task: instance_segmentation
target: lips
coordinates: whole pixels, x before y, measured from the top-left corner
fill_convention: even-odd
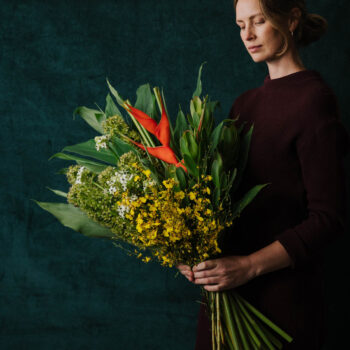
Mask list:
[[[258,46],[253,46],[247,48],[250,50],[255,49],[261,47],[261,45],[256,45]]]

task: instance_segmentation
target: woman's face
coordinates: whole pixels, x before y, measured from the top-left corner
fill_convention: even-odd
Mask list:
[[[239,0],[236,6],[236,22],[240,29],[241,38],[245,46],[252,58],[255,62],[270,61],[276,59],[275,55],[280,50],[283,43],[282,35],[277,30],[273,28],[270,22],[265,19],[261,11],[258,0]],[[255,50],[250,48],[254,46],[258,46]]]

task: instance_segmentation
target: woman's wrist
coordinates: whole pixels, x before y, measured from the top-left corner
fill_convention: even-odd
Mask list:
[[[291,260],[289,255],[285,249],[279,241],[275,241],[267,246],[253,253],[248,256],[251,262],[252,270],[255,277],[262,275],[266,273],[278,270],[284,268],[291,266]]]

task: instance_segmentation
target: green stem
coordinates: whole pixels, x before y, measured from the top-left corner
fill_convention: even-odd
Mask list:
[[[285,332],[270,320],[265,316],[249,303],[244,299],[237,294],[237,296],[244,305],[254,314],[270,327],[277,333],[287,341],[290,343],[293,339],[292,337]]]
[[[224,311],[225,323],[227,327],[228,333],[232,342],[233,348],[237,350],[240,350],[239,347],[237,336],[237,331],[235,328],[234,322],[231,315],[229,301],[226,293],[222,291],[223,305]]]
[[[273,344],[280,350],[283,348],[283,344],[271,333],[269,329],[262,324],[259,320],[256,320],[257,323],[264,333],[267,334],[267,335]]]
[[[236,350],[233,345],[230,338],[229,334],[227,330],[224,330],[226,342],[227,345],[228,343],[229,350]]]
[[[238,314],[239,317],[242,321],[244,325],[244,326],[247,330],[250,337],[250,342],[251,342],[254,349],[258,349],[261,347],[261,343],[248,321],[243,312],[239,304],[239,301],[236,299]],[[235,294],[233,296],[235,299]]]
[[[221,342],[220,335],[221,337],[220,330],[220,311],[219,296],[219,292],[215,292],[216,310],[217,319],[216,320],[216,328],[217,326],[216,337],[217,349],[220,350],[221,350]]]
[[[270,350],[275,350],[275,348],[271,343],[264,333],[262,331],[255,321],[248,312],[248,311],[244,305],[241,301],[241,300],[245,300],[244,299],[240,297],[236,292],[235,295],[235,296],[239,306],[246,317],[252,326],[256,331],[257,333],[261,338]]]
[[[104,188],[100,185],[97,183],[93,181],[94,186],[95,185],[102,190],[105,190],[105,188]]]
[[[214,294],[210,292],[208,292],[208,297],[210,308],[211,319],[212,341],[212,349],[214,350],[216,349],[215,334],[215,309],[213,303],[214,298]]]
[[[243,345],[243,349],[246,350],[250,350],[248,344],[243,328],[237,313],[237,308],[238,310],[237,304],[234,298],[231,298],[231,308],[234,318],[235,321],[237,325],[239,333],[240,334]]]

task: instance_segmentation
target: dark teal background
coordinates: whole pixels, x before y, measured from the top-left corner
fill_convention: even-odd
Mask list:
[[[186,111],[194,89],[199,66],[205,60],[202,79],[205,93],[222,102],[222,108],[217,115],[218,120],[225,117],[235,98],[245,90],[261,85],[267,72],[266,63],[254,63],[241,42],[231,1],[195,0],[162,1],[149,0],[21,1],[0,1],[0,46],[1,193],[0,270],[0,349],[149,349],[185,350],[194,348],[199,291],[181,276],[174,278],[175,270],[167,270],[153,263],[144,264],[112,246],[111,242],[87,238],[60,225],[56,219],[29,200],[60,201],[46,187],[68,190],[64,176],[55,173],[68,164],[60,160],[47,161],[49,157],[66,146],[82,142],[94,136],[95,132],[79,118],[72,120],[72,113],[75,107],[83,105],[94,108],[96,103],[103,108],[107,93],[106,76],[122,95],[134,102],[136,88],[146,82],[163,88],[170,113],[174,119],[179,103]],[[349,131],[350,120],[349,104],[349,1],[337,1],[337,8],[331,0],[308,1],[308,10],[323,15],[329,22],[329,32],[320,40],[302,51],[303,60],[307,68],[319,70],[338,96],[343,121]],[[349,273],[348,254],[349,240],[348,233],[327,251],[327,301],[329,329],[328,349],[339,349],[347,337],[349,321],[349,287],[345,287]],[[349,158],[345,163],[349,170]]]

